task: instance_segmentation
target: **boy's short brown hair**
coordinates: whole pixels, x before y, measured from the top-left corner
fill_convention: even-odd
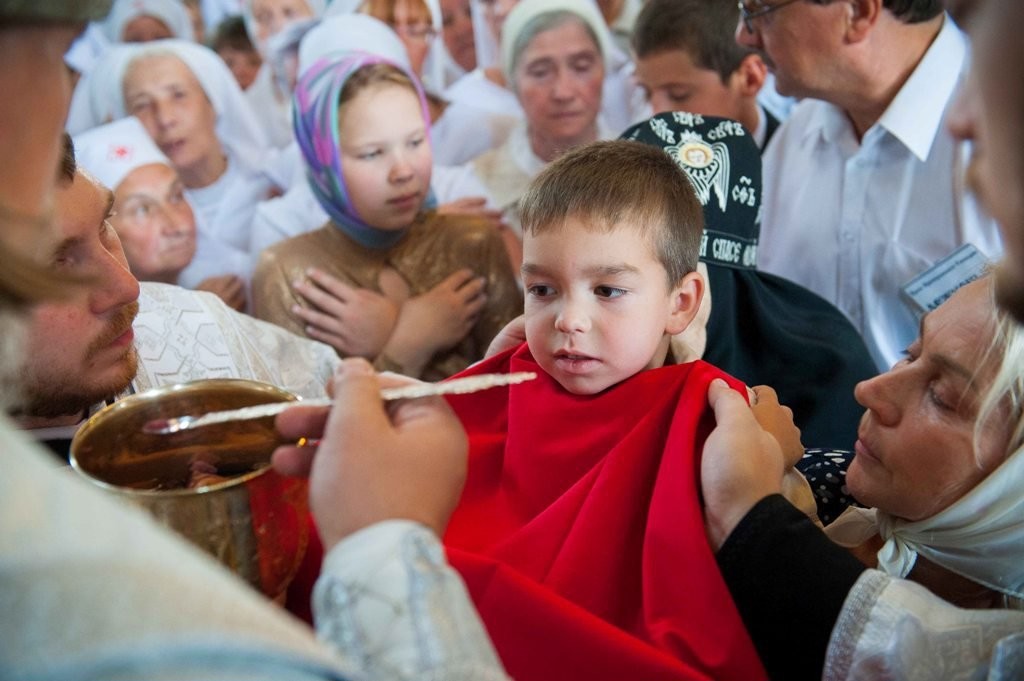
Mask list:
[[[550,164],[535,178],[520,202],[520,217],[524,232],[535,235],[559,229],[569,217],[578,219],[596,231],[607,232],[626,225],[651,244],[655,255],[665,268],[670,286],[675,286],[687,274],[696,269],[703,230],[703,209],[688,177],[664,151],[647,144],[622,140],[596,142],[576,148]]]
[[[637,19],[631,39],[631,46],[638,59],[676,50],[685,52],[697,67],[717,72],[722,82],[727,84],[730,77],[740,66],[743,60],[755,51],[738,44],[734,36],[741,15],[735,0],[648,0]]]

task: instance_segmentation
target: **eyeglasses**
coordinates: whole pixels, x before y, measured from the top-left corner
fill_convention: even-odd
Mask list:
[[[766,5],[760,0],[741,0],[738,4],[744,26],[748,33],[753,34],[755,31],[753,20],[757,18],[765,16],[785,6],[798,1],[799,0],[784,0],[772,5]]]

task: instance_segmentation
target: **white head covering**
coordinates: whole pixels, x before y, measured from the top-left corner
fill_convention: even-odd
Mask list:
[[[603,17],[591,0],[523,0],[509,12],[502,27],[501,44],[502,69],[509,84],[513,82],[511,67],[513,60],[513,48],[520,33],[532,19],[540,15],[558,11],[567,11],[579,16],[591,29],[597,38],[599,49],[608,71],[609,57],[613,48],[613,43]]]
[[[83,75],[89,73],[98,61],[110,46],[101,23],[95,22],[90,22],[83,33],[77,37],[65,54],[64,61],[72,69]]]
[[[163,40],[143,44],[136,47],[119,80],[123,83],[124,74],[132,62],[149,55],[173,55],[182,60],[194,74],[210,101],[217,116],[216,131],[218,138],[232,157],[252,169],[259,168],[268,148],[266,137],[237,82],[222,60],[212,50],[197,44],[179,40]],[[118,100],[118,118],[126,115],[122,95]]]
[[[257,38],[258,32],[254,15],[252,10],[253,0],[242,0],[242,14],[246,28],[252,43],[257,50],[262,56],[266,57],[265,53],[267,45],[263,43]],[[327,0],[304,0],[311,11],[313,19],[323,17],[327,7]]]
[[[904,578],[913,567],[918,555],[971,580],[1019,599],[1024,599],[1024,474],[1024,448],[1014,453],[975,487],[949,507],[929,518],[914,522],[898,519],[881,512],[876,514],[879,532],[886,543],[878,554],[879,568],[890,574]]]
[[[159,20],[166,25],[172,33],[173,37],[185,40],[194,40],[191,20],[186,9],[180,0],[115,0],[110,13],[104,24],[107,37],[111,42],[123,42],[123,32],[125,25],[135,18],[142,15],[150,16]]]
[[[128,117],[82,133],[74,138],[75,153],[78,164],[114,191],[127,175],[137,168],[151,164],[160,164],[172,166],[170,162],[152,141],[143,125],[134,117]]]
[[[485,14],[486,10],[481,0],[471,0],[471,12],[473,25],[475,49],[478,69],[483,69],[496,65],[499,60],[499,53],[498,36],[492,36]]]
[[[352,13],[327,16],[314,28],[307,33],[300,44],[299,53],[299,76],[310,66],[321,58],[332,53],[348,51],[361,51],[381,57],[398,64],[408,70],[410,66],[407,51],[397,34],[385,23],[368,15]]]
[[[139,48],[139,44],[118,43],[111,46],[98,60],[91,71],[83,76],[77,85],[66,125],[67,131],[73,135],[124,117],[122,82],[126,65]]]

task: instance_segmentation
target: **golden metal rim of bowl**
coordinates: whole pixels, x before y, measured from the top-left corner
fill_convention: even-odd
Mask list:
[[[211,389],[237,387],[243,387],[273,395],[281,399],[275,401],[292,401],[301,402],[302,398],[274,385],[254,380],[237,378],[222,378],[218,379],[199,379],[194,381],[155,387],[117,400],[89,417],[78,429],[72,439],[69,455],[69,461],[72,468],[100,487],[131,496],[154,497],[165,498],[179,496],[184,497],[210,493],[242,484],[264,474],[271,468],[269,464],[251,472],[234,476],[222,482],[188,489],[154,490],[135,489],[110,483],[86,471],[78,461],[75,452],[75,443],[84,437],[111,414],[131,408],[136,404],[157,398],[163,395],[206,387]]]

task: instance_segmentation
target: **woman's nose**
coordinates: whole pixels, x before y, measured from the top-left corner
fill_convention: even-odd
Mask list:
[[[874,413],[879,423],[886,426],[895,426],[899,421],[901,410],[899,406],[901,393],[900,388],[901,382],[906,380],[899,369],[894,369],[877,376],[860,382],[855,386],[854,395],[859,404]]]

